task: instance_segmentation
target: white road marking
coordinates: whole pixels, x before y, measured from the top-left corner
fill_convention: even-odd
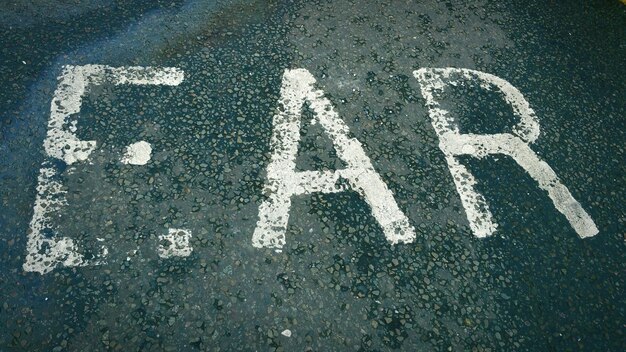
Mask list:
[[[85,161],[96,148],[96,141],[82,141],[75,135],[77,120],[69,118],[80,112],[83,97],[89,86],[105,84],[165,85],[176,86],[184,80],[184,72],[176,68],[127,67],[116,68],[102,65],[85,65],[83,66],[64,66],[51,103],[51,110],[44,147],[47,156],[43,163],[38,177],[37,194],[29,227],[27,253],[23,269],[44,274],[51,271],[57,266],[77,266],[99,264],[108,251],[103,245],[98,260],[87,260],[80,254],[77,244],[70,238],[59,236],[51,219],[67,204],[58,163],[63,162],[69,166],[77,162]],[[74,169],[69,167],[68,172]]]
[[[375,170],[358,140],[348,137],[349,127],[341,120],[328,99],[324,97],[323,91],[314,89],[315,79],[306,69],[294,69],[284,71],[279,104],[281,110],[273,116],[274,131],[271,140],[272,157],[267,169],[267,177],[265,191],[269,198],[262,203],[259,209],[259,219],[252,238],[252,244],[256,247],[283,248],[291,204],[291,197],[315,192],[330,193],[345,191],[345,189],[337,186],[338,181],[343,178],[347,180],[350,188],[358,192],[371,207],[372,214],[379,223],[388,241],[394,244],[401,242],[410,243],[415,239],[415,231],[404,214],[398,207],[392,193]],[[338,156],[347,164],[347,168],[335,171],[313,171],[295,172],[295,163],[300,137],[301,110],[306,100],[315,114],[315,122],[319,123],[332,141]]]
[[[477,181],[466,167],[459,163],[456,157],[460,155],[469,155],[480,158],[490,154],[503,154],[511,157],[538,183],[539,187],[547,192],[556,209],[564,215],[581,238],[595,236],[599,231],[591,218],[561,182],[551,167],[539,158],[535,152],[531,150],[529,144],[535,142],[539,135],[540,128],[535,114],[519,90],[506,81],[496,76],[479,71],[455,68],[422,68],[413,72],[421,87],[421,92],[426,101],[432,124],[439,138],[439,146],[444,154],[473,232],[478,237],[493,235],[497,227],[484,197],[473,188]],[[472,134],[461,134],[455,120],[446,110],[442,109],[434,95],[441,92],[449,85],[463,85],[466,80],[476,80],[483,89],[490,90],[494,88],[501,92],[506,102],[511,105],[515,114],[521,119],[513,129],[513,133],[504,133],[488,135]]]
[[[402,211],[398,208],[392,193],[372,166],[359,141],[348,137],[349,130],[321,90],[315,90],[315,78],[305,69],[285,70],[281,89],[280,110],[273,118],[274,129],[271,141],[272,159],[268,166],[265,190],[269,198],[259,207],[259,218],[252,240],[253,246],[275,248],[278,252],[284,245],[292,196],[308,194],[315,192],[330,193],[345,191],[347,187],[338,186],[340,179],[346,179],[349,188],[359,193],[371,208],[372,214],[381,226],[387,240],[393,244],[401,242],[410,243],[415,239],[415,231]],[[424,68],[414,72],[426,101],[433,126],[439,137],[439,147],[444,153],[471,227],[476,236],[483,237],[493,234],[497,227],[484,197],[474,189],[476,178],[455,158],[460,155],[469,155],[480,158],[490,154],[503,154],[512,157],[548,194],[556,208],[565,216],[581,238],[593,236],[599,233],[595,223],[560,181],[550,166],[539,158],[528,146],[538,138],[540,131],[536,116],[520,92],[505,80],[483,72],[465,69],[447,68]],[[75,266],[99,264],[109,251],[103,245],[97,259],[87,260],[80,254],[79,247],[71,238],[59,236],[51,219],[67,204],[61,179],[60,162],[70,166],[66,172],[75,171],[74,163],[86,161],[96,147],[96,141],[83,141],[76,136],[77,120],[70,117],[80,112],[83,96],[90,85],[110,84],[163,85],[176,86],[184,80],[184,72],[175,68],[128,67],[117,68],[100,65],[64,66],[54,94],[44,147],[47,156],[39,172],[36,198],[29,228],[26,258],[23,269],[44,274],[59,266]],[[464,80],[476,80],[484,90],[498,89],[520,119],[513,132],[488,135],[461,134],[456,123],[435,99],[435,93],[443,91],[447,85],[464,84]],[[301,109],[306,100],[315,114],[313,123],[319,123],[331,139],[339,157],[347,164],[347,168],[335,171],[315,171],[295,172],[295,163],[300,135]],[[171,242],[175,247],[159,248],[159,256],[189,255],[193,249],[188,245],[191,234],[188,230],[171,229],[167,236],[181,234]],[[149,143],[141,141],[128,146],[121,162],[136,165],[143,165],[150,160],[151,148]]]
[[[126,148],[125,153],[121,159],[121,162],[125,164],[138,165],[145,165],[150,160],[151,156],[152,148],[150,143],[144,141],[140,141],[129,145]]]
[[[126,84],[141,85],[167,85],[174,86],[180,84],[184,78],[184,74],[181,70],[174,68],[128,67],[115,68],[102,65],[86,65],[82,66],[65,66],[62,73],[58,78],[59,82],[51,104],[51,114],[49,119],[47,136],[44,142],[44,147],[47,155],[65,161],[69,166],[78,161],[85,161],[96,147],[96,141],[81,141],[75,134],[75,128],[76,120],[70,120],[70,116],[79,113],[82,103],[82,99],[89,85],[111,84],[116,85]],[[65,127],[69,124],[69,128]]]
[[[169,228],[167,234],[159,235],[159,242],[167,242],[164,244],[160,243],[158,249],[158,255],[162,258],[168,258],[176,256],[179,257],[186,257],[192,254],[193,249],[190,243],[191,235],[191,231],[184,229],[179,229]]]

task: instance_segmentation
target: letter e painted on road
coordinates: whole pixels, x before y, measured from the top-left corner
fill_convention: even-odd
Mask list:
[[[69,65],[63,67],[51,104],[47,133],[44,143],[45,157],[39,172],[36,197],[33,209],[33,216],[29,225],[27,252],[23,270],[46,274],[58,266],[81,266],[99,264],[106,255],[107,249],[103,246],[97,259],[88,260],[80,252],[79,247],[72,238],[60,236],[52,220],[67,203],[65,187],[62,182],[62,169],[87,161],[89,157],[96,147],[96,141],[80,140],[76,134],[77,121],[73,118],[80,112],[83,97],[90,86],[106,84],[117,85],[155,85],[176,86],[184,80],[184,72],[176,68],[128,67],[113,67],[101,65],[89,65],[75,66]]]

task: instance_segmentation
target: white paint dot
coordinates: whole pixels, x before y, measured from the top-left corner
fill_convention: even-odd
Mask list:
[[[292,333],[289,329],[285,329],[281,334],[286,337],[291,337]]]
[[[160,243],[158,249],[158,255],[163,258],[167,258],[175,256],[184,257],[191,255],[193,249],[190,243],[191,235],[191,231],[184,229],[177,229],[169,228],[167,234],[159,235],[159,239]]]
[[[152,148],[149,142],[144,141],[141,141],[131,144],[126,147],[125,153],[121,160],[121,162],[125,164],[138,165],[144,165],[150,160],[151,156]]]

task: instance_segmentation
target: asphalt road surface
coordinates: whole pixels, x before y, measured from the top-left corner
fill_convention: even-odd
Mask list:
[[[626,6],[619,0],[553,1],[178,1],[15,1],[0,3],[0,350],[5,351],[303,351],[626,351],[626,157]]]

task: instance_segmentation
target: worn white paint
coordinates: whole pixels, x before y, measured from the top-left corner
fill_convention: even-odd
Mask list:
[[[388,241],[394,244],[401,242],[409,243],[415,239],[415,231],[406,217],[398,207],[392,193],[372,166],[371,162],[357,139],[348,137],[349,128],[339,117],[329,100],[323,96],[323,91],[314,89],[315,79],[306,69],[294,69],[284,71],[278,112],[273,117],[273,134],[271,140],[272,157],[267,169],[267,178],[265,189],[268,199],[263,202],[259,209],[259,219],[251,241],[254,247],[283,248],[291,204],[291,197],[315,192],[330,193],[345,191],[346,189],[338,186],[339,179],[345,179],[350,187],[361,195],[370,206],[373,215],[380,225]],[[306,100],[315,114],[314,122],[319,123],[332,141],[338,156],[347,164],[347,168],[334,171],[295,171],[300,132],[301,109]]]
[[[191,235],[192,237],[191,231],[184,229],[169,228],[167,234],[159,235],[158,255],[162,258],[179,257],[187,257],[192,254],[193,249],[190,243]]]
[[[143,165],[147,164],[151,157],[152,149],[151,144],[145,141],[140,141],[129,145],[126,147],[125,152],[120,161],[125,164],[138,165]]]
[[[425,98],[432,124],[439,138],[439,146],[444,154],[468,218],[471,229],[477,237],[484,237],[494,233],[497,226],[483,196],[475,190],[476,180],[469,170],[458,161],[457,155],[469,155],[479,158],[492,154],[503,154],[511,157],[538,183],[539,187],[547,192],[556,209],[564,215],[581,238],[595,236],[599,231],[591,218],[561,182],[551,167],[539,158],[535,152],[531,150],[529,144],[535,142],[539,135],[540,130],[536,115],[519,90],[503,79],[484,72],[466,69],[452,68],[423,68],[413,72],[420,84],[423,97]],[[507,103],[513,108],[513,112],[521,120],[514,127],[511,133],[501,133],[488,135],[474,134],[461,134],[454,118],[449,112],[441,108],[435,94],[443,92],[447,85],[462,85],[469,81],[475,81],[485,90],[498,89]]]
[[[70,165],[87,160],[96,147],[96,141],[88,141],[80,140],[75,133],[77,128],[76,114],[80,112],[83,97],[89,86],[102,84],[167,85],[174,86],[180,84],[184,77],[183,71],[175,68],[129,67],[116,68],[102,65],[86,65],[82,66],[64,66],[56,89],[51,104],[47,135],[44,141],[46,157],[42,164],[38,178],[37,193],[28,233],[27,254],[23,267],[25,271],[31,271],[43,274],[49,272],[57,266],[76,266],[100,263],[108,251],[103,245],[98,259],[87,261],[79,252],[79,246],[71,239],[58,234],[52,221],[53,217],[67,204],[60,171],[57,166],[59,162]],[[68,168],[68,173],[75,169]]]
[[[62,73],[58,78],[59,82],[52,101],[47,136],[44,143],[45,152],[50,156],[65,161],[69,166],[78,161],[85,161],[96,147],[96,141],[82,141],[75,135],[77,119],[71,119],[72,115],[79,113],[84,95],[89,85],[111,84],[116,85],[126,84],[139,85],[166,85],[175,86],[182,82],[184,75],[181,70],[174,68],[128,67],[117,68],[101,65],[86,65],[82,66],[65,66]]]
[[[72,266],[83,265],[85,261],[82,255],[78,253],[76,245],[72,239],[64,237],[58,238],[48,238],[44,237],[43,233],[45,229],[51,229],[53,226],[51,222],[51,214],[66,204],[65,193],[63,189],[62,184],[55,179],[58,173],[55,167],[49,164],[44,163],[40,171],[38,178],[37,194],[34,206],[34,213],[30,223],[28,242],[28,252],[24,266],[24,270],[29,271],[37,271],[43,274],[52,269],[55,265],[60,264],[67,266]],[[43,249],[43,253],[38,252]]]

